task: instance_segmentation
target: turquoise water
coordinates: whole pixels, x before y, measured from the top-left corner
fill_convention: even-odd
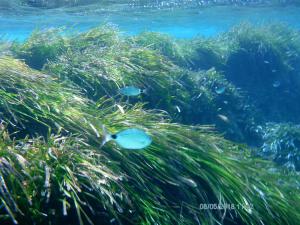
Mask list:
[[[36,29],[42,29],[65,26],[69,28],[74,27],[78,30],[83,31],[107,23],[111,23],[118,27],[124,34],[136,34],[145,31],[156,31],[170,34],[176,37],[185,38],[193,37],[197,35],[210,36],[216,35],[231,28],[236,25],[245,22],[249,22],[255,24],[278,23],[285,23],[294,28],[300,29],[300,8],[292,6],[284,7],[248,7],[220,6],[203,8],[185,9],[163,9],[159,10],[143,9],[130,9],[125,6],[120,5],[109,8],[89,7],[65,8],[46,10],[38,9],[22,8],[10,11],[4,9],[0,13],[0,27],[1,35],[8,39],[14,39],[23,40],[30,35],[31,32]]]

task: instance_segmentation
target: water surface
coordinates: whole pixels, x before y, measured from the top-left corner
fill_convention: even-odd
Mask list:
[[[126,34],[136,34],[145,31],[154,31],[167,33],[176,37],[185,38],[193,37],[197,35],[210,36],[219,34],[221,32],[226,31],[232,27],[243,22],[249,22],[254,24],[275,23],[285,23],[294,28],[300,29],[300,7],[291,6],[285,7],[253,7],[223,6],[200,8],[184,8],[153,10],[155,9],[129,9],[128,6],[117,5],[112,7],[89,6],[72,8],[48,9],[49,10],[41,9],[21,8],[12,11],[4,10],[0,11],[0,27],[1,35],[9,39],[17,39],[22,40],[29,36],[32,31],[36,29],[43,29],[57,27],[76,27],[76,30],[84,31],[102,24],[111,23],[115,25]]]

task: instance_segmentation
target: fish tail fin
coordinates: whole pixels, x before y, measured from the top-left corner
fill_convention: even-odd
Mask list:
[[[102,147],[108,142],[111,140],[112,140],[111,134],[108,132],[104,125],[102,125],[103,137],[102,141],[101,146]]]
[[[142,93],[146,95],[148,95],[149,90],[147,89],[149,88],[144,88],[146,89],[142,89],[141,92]]]

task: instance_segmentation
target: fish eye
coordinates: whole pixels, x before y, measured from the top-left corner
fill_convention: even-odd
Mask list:
[[[114,134],[110,136],[114,139],[118,138],[117,137],[117,136],[118,135]]]

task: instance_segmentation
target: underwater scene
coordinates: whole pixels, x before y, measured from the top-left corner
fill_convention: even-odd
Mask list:
[[[32,0],[0,0],[0,225],[251,225],[300,225],[300,0]]]

